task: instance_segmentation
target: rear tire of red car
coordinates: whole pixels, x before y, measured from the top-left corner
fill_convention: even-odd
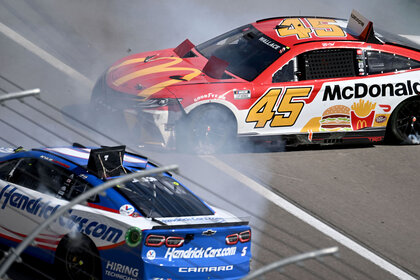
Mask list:
[[[237,129],[237,123],[233,113],[222,105],[216,104],[209,104],[198,107],[189,113],[181,128],[177,133],[177,147],[182,151],[188,151],[199,154],[211,154],[226,150],[236,141]]]
[[[101,263],[98,250],[92,241],[86,236],[82,234],[78,234],[74,237],[66,236],[60,242],[56,252],[55,261],[56,273],[57,279],[74,280],[85,280],[102,279],[101,272]]]
[[[387,126],[386,137],[386,142],[394,144],[419,144],[420,138],[420,97],[413,97],[403,102],[395,109],[390,118]]]

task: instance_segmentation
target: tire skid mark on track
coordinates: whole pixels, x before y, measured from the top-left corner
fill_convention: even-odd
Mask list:
[[[319,220],[294,204],[281,197],[257,182],[250,178],[213,156],[199,156],[205,161],[242,183],[249,188],[302,221],[308,224],[339,243],[392,274],[400,279],[409,280],[414,280],[417,279],[406,272],[370,250],[346,236],[320,220]]]

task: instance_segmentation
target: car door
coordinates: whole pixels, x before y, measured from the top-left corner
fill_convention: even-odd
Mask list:
[[[0,181],[0,206],[1,204],[0,217],[1,224],[0,231],[0,236],[5,240],[16,242],[20,242],[35,228],[41,223],[55,213],[56,210],[64,203],[62,200],[54,198],[56,190],[62,179],[60,173],[54,168],[52,164],[45,164],[43,160],[32,158],[22,158],[15,161],[14,165],[7,162],[0,166],[0,171],[4,166],[4,172],[0,172],[2,177],[8,181]],[[41,233],[41,236],[35,239],[35,243],[41,248],[54,250],[59,236],[45,235]]]
[[[324,48],[303,52],[289,60],[282,66],[268,74],[266,82],[256,85],[254,89],[262,95],[250,108],[246,119],[246,123],[254,123],[254,129],[262,134],[293,134],[306,133],[310,134],[325,130],[322,126],[322,115],[324,111],[335,104],[329,100],[324,100],[326,94],[333,94],[334,85],[352,83],[355,78],[365,74],[359,70],[364,69],[356,48]],[[351,130],[350,117],[350,111],[346,109],[348,116],[348,122],[341,127],[335,127],[330,131],[342,131]],[[339,119],[346,123],[345,118]]]

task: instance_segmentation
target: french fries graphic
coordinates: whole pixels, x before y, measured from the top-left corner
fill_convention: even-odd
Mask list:
[[[372,126],[375,114],[376,103],[373,103],[362,99],[358,101],[360,102],[354,103],[351,107],[351,122],[353,130],[357,130]]]

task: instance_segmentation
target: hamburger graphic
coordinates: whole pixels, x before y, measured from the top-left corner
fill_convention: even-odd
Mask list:
[[[350,115],[350,108],[346,106],[342,105],[337,105],[330,107],[326,110],[325,110],[320,121],[321,126],[320,127],[320,131],[348,131],[352,130]]]

